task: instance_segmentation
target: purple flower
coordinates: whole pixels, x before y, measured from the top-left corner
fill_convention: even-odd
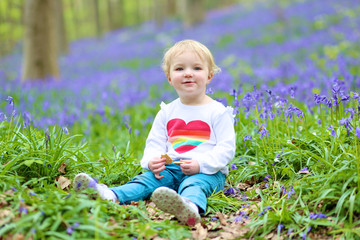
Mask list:
[[[28,211],[26,207],[21,206],[20,208],[19,206],[19,212],[21,213],[28,214]]]
[[[267,129],[262,125],[262,127],[261,127],[259,132],[260,134],[260,139],[265,138],[263,137],[267,138],[269,135],[269,133]]]
[[[241,223],[243,222],[243,218],[247,219],[249,218],[247,214],[248,213],[244,211],[240,211],[239,216],[235,217],[234,220],[235,223],[239,222]]]
[[[235,194],[235,190],[237,189],[235,189],[231,187],[226,190],[223,190],[223,193],[226,195],[234,195]]]
[[[19,191],[14,187],[11,187],[11,191],[12,190],[15,192]]]
[[[336,133],[332,125],[329,125],[329,127],[327,129],[331,130],[331,136],[336,137]]]
[[[346,129],[349,135],[349,131],[351,131],[353,129],[350,122],[349,118],[344,118],[340,120],[340,125],[344,125],[344,126]]]
[[[69,132],[67,128],[67,126],[66,128],[65,126],[61,128],[61,132],[64,134],[67,134],[68,136]]]
[[[277,231],[280,232],[281,232],[284,227],[284,225],[283,224],[279,224],[277,227]]]
[[[114,144],[112,147],[112,149],[116,155],[116,148]]]
[[[350,96],[342,96],[341,99],[341,101],[348,101],[350,98]]]
[[[289,190],[287,199],[290,199],[292,194],[296,193],[295,192],[293,188],[293,186],[291,186],[290,188],[290,192]]]
[[[247,141],[252,141],[252,136],[246,135],[244,137],[244,146],[245,146]]]
[[[304,168],[299,171],[308,171],[308,167],[304,167]]]
[[[13,106],[13,104],[14,102],[12,97],[10,96],[8,96],[5,101],[7,101],[9,105]]]
[[[259,215],[263,215],[264,214],[269,210],[271,209],[271,208],[270,204],[269,206],[264,207],[263,211],[259,213]]]
[[[72,235],[72,234],[74,230],[72,227],[68,227],[66,231],[68,235]]]
[[[317,219],[326,219],[327,217],[328,216],[322,213],[318,213],[320,214],[309,214],[309,218],[314,220]]]
[[[270,175],[265,175],[265,176],[263,180],[264,181],[268,181],[270,177]]]
[[[355,134],[357,138],[360,138],[360,127],[356,127]]]
[[[0,112],[0,122],[5,121],[7,119],[6,115],[2,112]]]
[[[231,164],[231,169],[234,170],[238,169],[238,168],[235,164]]]
[[[321,119],[318,119],[318,125],[321,126]]]
[[[258,119],[253,119],[252,122],[255,122],[253,123],[257,126],[259,126],[259,124]]]
[[[212,88],[211,87],[207,89],[206,90],[206,94],[208,95],[212,95],[214,92]]]
[[[353,108],[347,108],[344,110],[346,114],[348,111],[350,114],[350,115],[349,119],[352,120],[354,115],[355,115],[355,109]]]

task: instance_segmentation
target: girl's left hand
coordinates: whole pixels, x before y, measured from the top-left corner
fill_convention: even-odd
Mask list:
[[[180,167],[183,173],[188,176],[194,175],[199,173],[200,172],[200,168],[199,164],[197,160],[180,160],[181,164],[180,163]]]

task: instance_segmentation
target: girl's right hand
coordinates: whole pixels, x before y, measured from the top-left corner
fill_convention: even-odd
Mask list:
[[[160,179],[164,177],[159,175],[160,172],[166,169],[165,162],[166,164],[166,158],[157,157],[153,157],[155,158],[150,159],[148,165],[149,169],[154,173],[155,177],[155,178]]]

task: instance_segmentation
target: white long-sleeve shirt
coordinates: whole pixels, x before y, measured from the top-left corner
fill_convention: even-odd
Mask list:
[[[143,157],[141,161],[141,167],[145,169],[149,170],[148,164],[150,159],[161,156],[166,153],[173,159],[193,159],[198,161],[200,168],[200,173],[209,174],[214,174],[219,171],[226,175],[229,171],[227,165],[233,158],[235,154],[235,138],[233,108],[227,107],[214,100],[205,105],[197,106],[183,105],[179,98],[168,104],[161,103],[161,109],[156,116],[147,139]]]

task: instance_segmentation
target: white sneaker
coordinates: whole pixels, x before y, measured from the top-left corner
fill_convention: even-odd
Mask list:
[[[156,206],[163,211],[174,215],[182,224],[186,224],[192,226],[201,221],[201,218],[199,214],[197,205],[196,205],[188,199],[180,196],[177,192],[169,188],[165,187],[159,187],[154,191],[152,195],[152,199]]]
[[[75,176],[73,186],[76,192],[81,191],[82,191],[88,188],[92,188],[97,191],[99,195],[102,200],[109,200],[113,202],[115,202],[117,198],[114,192],[109,189],[105,184],[98,184],[97,181],[85,173],[80,173]]]

